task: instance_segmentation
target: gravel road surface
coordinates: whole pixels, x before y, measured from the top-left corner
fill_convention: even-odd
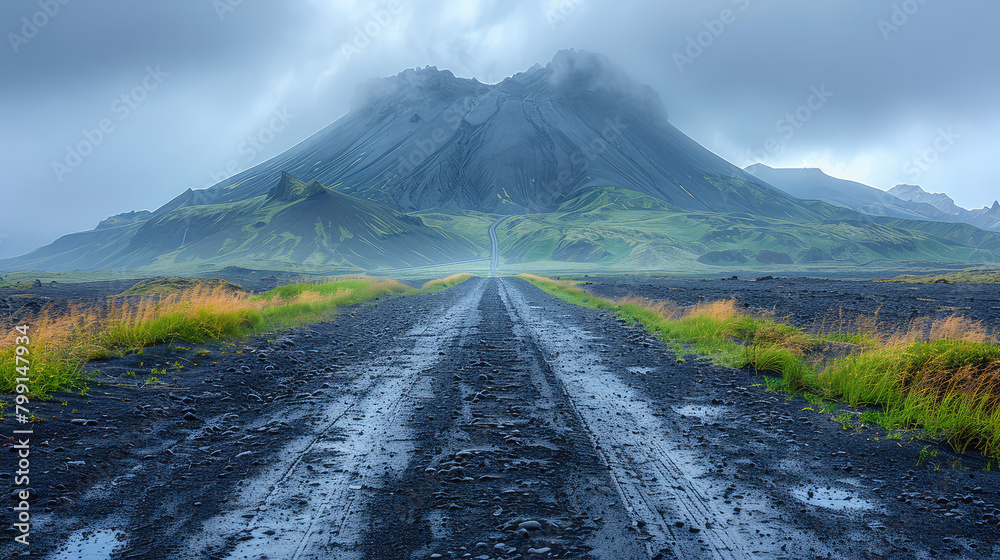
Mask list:
[[[847,432],[829,416],[806,410],[808,403],[765,391],[758,376],[670,352],[659,341],[608,313],[571,306],[516,278],[477,278],[437,294],[389,298],[345,309],[337,320],[225,346],[158,347],[100,364],[89,394],[60,396],[35,405],[39,418],[32,441],[32,529],[29,547],[4,539],[0,556],[63,559],[331,559],[520,558],[640,559],[989,558],[999,554],[1000,484],[984,459],[918,440],[878,438],[875,431]],[[126,372],[169,367],[182,362],[153,387]]]

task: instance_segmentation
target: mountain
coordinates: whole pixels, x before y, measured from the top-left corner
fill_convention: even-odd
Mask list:
[[[1000,203],[995,202],[994,206],[972,211],[959,207],[948,195],[941,193],[928,193],[918,186],[910,185],[898,185],[886,192],[860,183],[830,177],[818,169],[775,169],[762,164],[755,164],[747,167],[747,171],[796,198],[808,200],[819,200],[875,216],[889,216],[903,218],[912,218],[969,224],[986,230],[1000,231]]]
[[[960,215],[967,210],[958,206],[947,194],[941,193],[928,193],[919,186],[913,185],[900,184],[892,188],[886,192],[903,200],[929,204],[941,211],[947,214],[954,215]]]
[[[205,270],[227,266],[316,271],[401,268],[474,260],[489,254],[488,225],[503,215],[513,216],[498,228],[505,262],[622,269],[655,268],[689,271],[721,266],[867,266],[887,262],[996,262],[1000,257],[1000,236],[968,225],[923,220],[948,215],[928,204],[905,201],[857,183],[841,182],[811,170],[786,182],[787,170],[753,167],[765,179],[728,163],[673,127],[658,95],[599,54],[571,50],[558,52],[552,61],[490,85],[431,67],[406,70],[393,77],[372,80],[359,87],[347,115],[285,152],[204,190],[187,190],[153,212],[128,213],[107,219],[95,230],[68,235],[25,256],[0,261],[0,270],[128,268],[150,271]],[[813,200],[797,198],[776,187],[786,188]]]
[[[987,230],[1000,231],[1000,201],[994,201],[993,205],[979,209],[969,210],[958,206],[946,193],[928,193],[918,186],[912,185],[898,185],[887,191],[901,199],[930,204],[947,214],[955,216],[956,221],[968,223]]]
[[[791,168],[776,169],[759,163],[744,168],[750,173],[798,199],[823,201],[834,205],[855,210],[869,215],[938,220],[945,219],[949,216],[932,205],[916,201],[904,200],[882,190],[856,182],[834,178],[815,168],[789,169]]]
[[[400,213],[381,205],[330,190],[318,182],[300,182],[285,172],[266,194],[235,202],[168,205],[139,219],[106,220],[96,231],[61,237],[57,242],[17,259],[21,269],[46,269],[70,267],[83,270],[116,268],[161,270],[176,267],[211,270],[234,265],[263,269],[291,270],[303,268],[368,270],[382,268],[408,267],[477,259],[486,256],[483,250],[465,238],[425,224],[421,218]]]
[[[708,151],[672,126],[658,94],[635,81],[601,54],[561,50],[546,67],[539,65],[492,85],[454,76],[450,71],[435,68],[409,69],[393,77],[371,80],[357,89],[351,111],[329,127],[284,153],[199,193],[202,198],[214,202],[232,202],[264,194],[284,171],[405,212],[445,208],[504,214],[552,211],[575,191],[592,186],[621,185],[684,209],[704,211],[750,211],[765,215],[811,215],[788,196]]]

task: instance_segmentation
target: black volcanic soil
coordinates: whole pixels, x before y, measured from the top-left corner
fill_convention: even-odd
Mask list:
[[[719,279],[701,280],[631,276],[584,278],[590,284],[583,286],[596,295],[611,298],[635,295],[657,300],[670,300],[682,305],[733,298],[753,309],[774,311],[776,317],[784,318],[802,329],[830,328],[843,318],[847,322],[858,316],[876,317],[887,326],[907,326],[912,319],[924,317],[938,319],[957,314],[983,323],[987,326],[1000,331],[1000,285],[976,284],[912,284],[866,280],[836,280],[799,277],[759,277],[755,279]]]
[[[1000,484],[981,457],[930,444],[937,455],[920,460],[927,441],[875,439],[877,431],[847,432],[827,416],[803,410],[808,403],[763,391],[759,377],[686,356],[681,361],[657,341],[606,313],[571,306],[515,279],[475,279],[438,294],[389,298],[345,309],[335,321],[224,345],[174,344],[98,364],[88,395],[62,395],[30,404],[38,418],[31,441],[32,556],[59,558],[480,558],[989,558],[997,554]],[[984,288],[963,286],[911,286],[799,279],[756,282],[622,279],[587,286],[601,295],[641,294],[685,303],[734,296],[756,308],[773,308],[809,327],[815,315],[840,309],[899,318],[957,310],[996,326],[997,298]],[[0,557],[15,558],[26,551],[7,530]],[[154,366],[163,385],[143,384]],[[3,471],[12,472],[16,456],[10,453]]]
[[[121,294],[143,279],[123,278],[119,279],[76,283],[41,283],[39,287],[23,288],[0,287],[0,320],[17,320],[23,317],[30,317],[40,312],[45,305],[51,306],[56,313],[62,312],[69,303],[77,303],[85,305],[101,301],[108,297]],[[269,290],[277,285],[306,280],[302,277],[274,271],[253,271],[236,267],[228,267],[210,276],[224,279],[239,285],[249,292],[257,293]]]

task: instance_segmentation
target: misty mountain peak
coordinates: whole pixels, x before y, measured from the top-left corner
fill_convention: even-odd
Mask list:
[[[652,88],[633,79],[626,71],[602,54],[581,50],[559,50],[545,68],[548,73],[548,81],[554,92],[561,95],[576,96],[583,92],[589,92],[614,100],[634,103],[640,110],[654,113],[666,120],[668,115],[659,96]]]
[[[374,106],[412,107],[431,99],[450,102],[463,98],[480,98],[497,94],[536,102],[549,101],[575,101],[582,98],[590,98],[591,102],[609,108],[627,109],[644,119],[666,121],[668,116],[660,97],[652,88],[636,81],[623,69],[603,54],[570,49],[558,51],[552,60],[544,66],[537,64],[494,85],[483,84],[476,79],[456,77],[450,70],[440,70],[434,66],[407,69],[391,77],[370,79],[357,88],[351,103],[351,112]]]
[[[440,99],[451,99],[471,94],[484,85],[475,79],[458,78],[449,70],[440,70],[435,66],[427,66],[423,68],[413,68],[407,69],[394,76],[382,78],[373,78],[359,85],[356,89],[350,105],[351,111],[355,111],[382,101],[393,100],[403,103],[417,99],[429,97]]]
[[[569,49],[558,51],[551,61],[545,67],[549,73],[549,79],[552,85],[560,89],[575,90],[605,91],[619,93],[625,93],[638,89],[638,85],[622,68],[615,64],[604,54]]]

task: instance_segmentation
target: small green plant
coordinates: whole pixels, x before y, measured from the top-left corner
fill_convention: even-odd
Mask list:
[[[61,400],[61,405],[64,406],[68,406],[68,402],[67,400],[63,400],[62,402]]]
[[[134,377],[136,376],[136,372],[132,370],[127,370],[125,373],[126,376]]]
[[[936,458],[938,454],[938,449],[931,449],[931,445],[925,445],[921,450],[918,455],[916,466],[920,467],[919,466],[926,461],[931,458]],[[936,467],[934,470],[938,470]]]
[[[802,395],[805,400],[811,404],[817,406],[822,406],[824,399],[820,395],[806,391]]]
[[[151,385],[156,385],[161,383],[157,376],[153,376],[148,378],[145,382],[146,384]]]
[[[833,419],[841,425],[844,430],[848,430],[852,428],[851,419],[852,421],[852,416],[849,412],[844,412]]]
[[[780,392],[782,388],[782,379],[775,377],[764,376],[765,383],[767,392]]]
[[[865,410],[860,416],[859,421],[864,425],[876,425],[883,426],[888,424],[884,413],[874,410]]]
[[[210,354],[211,352],[210,350],[204,349],[200,349],[195,352],[196,356],[200,357],[204,357]]]
[[[85,386],[79,391],[80,396],[86,396],[88,395],[90,390],[90,386]]]
[[[171,366],[175,371],[180,371],[184,369],[184,365],[180,364],[179,361],[175,361]]]
[[[166,375],[167,373],[166,368],[160,369],[153,367],[150,371],[151,375],[157,376],[160,375]]]

